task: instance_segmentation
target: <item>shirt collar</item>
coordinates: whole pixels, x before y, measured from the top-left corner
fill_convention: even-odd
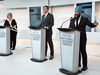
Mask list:
[[[80,24],[81,18],[81,14],[78,20],[78,26]],[[76,24],[76,19],[75,21],[75,26]]]
[[[48,14],[48,11],[45,15],[46,18]]]
[[[13,19],[12,18],[10,22],[12,22]],[[10,21],[8,20],[7,18],[8,22]]]

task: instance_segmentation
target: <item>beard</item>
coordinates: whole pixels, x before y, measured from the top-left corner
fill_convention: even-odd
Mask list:
[[[77,14],[74,15],[75,19],[79,19],[80,15],[80,12],[77,16]]]

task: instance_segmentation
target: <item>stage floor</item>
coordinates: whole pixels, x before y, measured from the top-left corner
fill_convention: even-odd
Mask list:
[[[13,51],[13,55],[6,57],[1,57],[0,55],[0,75],[64,75],[66,74],[61,74],[63,73],[59,72],[59,68],[61,68],[61,61],[60,52],[59,50],[55,50],[55,58],[53,60],[49,60],[45,62],[41,63],[32,62],[30,59],[32,56],[31,48],[27,48],[18,46],[17,47],[15,51]],[[88,68],[89,68],[86,72],[82,72],[81,74],[78,75],[100,75],[100,57],[88,55]],[[50,55],[48,50],[48,54],[47,58],[49,58]]]

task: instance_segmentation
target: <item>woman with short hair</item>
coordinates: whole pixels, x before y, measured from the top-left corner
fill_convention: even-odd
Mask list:
[[[10,28],[10,48],[11,50],[15,50],[16,43],[17,31],[17,24],[15,20],[16,19],[11,18],[13,17],[12,13],[8,13],[7,16],[7,20],[5,20],[4,26],[9,26]]]

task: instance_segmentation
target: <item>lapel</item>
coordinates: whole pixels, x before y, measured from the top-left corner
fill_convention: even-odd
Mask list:
[[[83,18],[81,15],[80,21],[78,26],[80,26],[82,22],[82,18]]]
[[[81,16],[78,21],[78,28],[81,24],[82,20],[82,16]],[[74,26],[76,27],[75,17],[74,20]]]
[[[44,22],[43,23],[45,22],[48,17],[50,13],[48,13],[46,17]],[[43,16],[42,20],[43,22],[44,14]]]
[[[11,23],[12,24],[10,24],[8,19],[7,19],[9,26],[13,26],[12,22],[13,20],[12,18]]]
[[[7,21],[8,25],[11,26],[8,20]]]
[[[74,29],[75,27],[75,17],[72,22]]]

